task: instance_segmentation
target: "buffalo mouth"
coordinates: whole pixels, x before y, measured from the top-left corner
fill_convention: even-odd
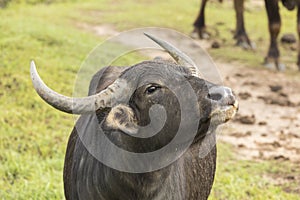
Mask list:
[[[210,114],[205,118],[200,120],[198,135],[206,135],[214,131],[208,131],[210,130],[214,130],[218,127],[217,126],[227,122],[232,119],[233,119],[237,112],[239,108],[239,104],[237,100],[235,100],[232,104],[219,106],[221,105],[216,105],[214,109],[213,107],[212,110]]]
[[[235,100],[232,104],[228,105],[219,106],[211,112],[210,117],[209,115],[210,120],[210,124],[211,123],[215,125],[219,125],[223,123],[225,123],[232,119],[236,114],[239,108],[239,104],[237,100]]]
[[[239,108],[239,104],[237,100],[236,99],[234,103],[230,105],[226,105],[218,107],[212,110],[211,114],[207,117],[201,119],[199,124],[198,131],[198,132],[193,142],[193,143],[197,143],[200,139],[201,140],[208,135],[216,133],[215,132],[216,128],[220,125],[225,123],[232,119],[236,114]]]

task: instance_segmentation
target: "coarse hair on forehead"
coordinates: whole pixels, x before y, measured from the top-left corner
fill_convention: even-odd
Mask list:
[[[185,80],[187,76],[192,76],[188,68],[168,61],[161,60],[157,61],[145,61],[132,66],[123,71],[123,73],[118,77],[127,80],[128,84],[131,85],[131,88],[137,88],[144,85],[151,84],[165,85],[170,83],[177,84],[177,82]]]
[[[153,60],[151,61],[145,61],[132,66],[123,71],[120,77],[126,79],[130,79],[131,77],[138,76],[143,76],[143,74],[147,74],[147,76],[152,75],[156,75],[160,76],[162,75],[163,77],[178,74],[186,75],[190,74],[190,72],[188,68],[169,61],[161,60]]]

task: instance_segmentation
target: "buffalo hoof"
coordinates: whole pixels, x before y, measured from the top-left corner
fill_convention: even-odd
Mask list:
[[[237,41],[236,45],[246,50],[255,50],[256,48],[256,44],[253,42],[241,41]]]
[[[234,38],[237,42],[236,41],[236,45],[241,47],[246,50],[255,50],[256,48],[256,44],[251,42],[247,35],[245,34],[238,34],[240,35],[235,35]]]
[[[280,71],[281,72],[285,71],[286,68],[284,64],[279,62],[278,59],[270,58],[265,58],[264,65],[267,69],[276,70]]]
[[[195,28],[191,34],[192,39],[193,38],[208,39],[209,39],[211,35],[206,29],[207,28],[202,28],[198,29],[200,28]]]

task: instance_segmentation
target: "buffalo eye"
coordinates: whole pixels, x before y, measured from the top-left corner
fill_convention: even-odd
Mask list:
[[[146,94],[151,94],[158,90],[160,87],[158,86],[152,86],[154,85],[147,87],[146,92],[145,90]]]

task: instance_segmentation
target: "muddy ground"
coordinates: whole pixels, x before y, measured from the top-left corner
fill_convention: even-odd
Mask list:
[[[233,145],[237,154],[241,159],[254,160],[268,160],[289,161],[295,164],[295,166],[299,166],[300,164],[300,72],[296,71],[299,75],[292,76],[284,73],[273,70],[267,69],[262,66],[252,68],[243,66],[241,63],[230,63],[220,60],[214,60],[224,85],[231,87],[239,99],[240,104],[240,108],[238,113],[234,120],[221,127],[219,131],[219,140],[227,142]],[[78,27],[91,31],[100,36],[112,36],[118,34],[111,25],[105,25],[94,27],[84,24],[78,24]],[[172,43],[181,39],[174,34],[155,33],[151,33],[167,38],[168,41]],[[188,46],[192,50],[187,54],[194,59],[199,52],[193,50],[194,46],[189,41],[185,44],[183,39],[179,45]],[[296,181],[300,183],[300,176],[293,175],[290,180],[279,177],[275,178],[277,183],[289,181]],[[197,40],[196,43],[204,49],[211,48],[211,42]],[[138,42],[128,38],[119,40],[119,42],[126,45]],[[136,37],[133,34],[132,38]],[[151,54],[149,56],[156,56]]]

